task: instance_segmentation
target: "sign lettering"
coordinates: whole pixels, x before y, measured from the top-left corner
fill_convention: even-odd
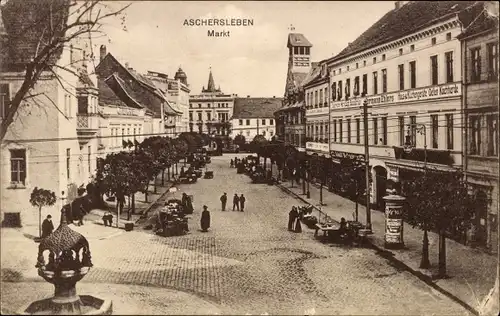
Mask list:
[[[330,151],[330,155],[332,158],[343,159],[347,159],[360,161],[364,161],[364,155],[360,154],[332,150]]]
[[[128,109],[118,108],[117,110],[117,114],[122,115],[132,116],[136,116],[138,115],[134,110],[130,109]]]

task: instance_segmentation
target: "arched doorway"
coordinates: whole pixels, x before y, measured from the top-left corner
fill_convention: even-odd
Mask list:
[[[387,183],[387,170],[382,166],[378,165],[373,167],[374,173],[373,172],[374,177],[373,182],[374,187],[375,205],[378,210],[384,211],[385,207],[385,203],[383,197],[387,195],[386,193]]]

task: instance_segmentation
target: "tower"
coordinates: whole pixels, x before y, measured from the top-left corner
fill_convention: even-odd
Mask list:
[[[207,87],[207,89],[203,88],[202,91],[204,93],[213,93],[222,91],[219,89],[221,88],[217,89],[215,88],[215,84],[211,69],[210,67],[209,77]]]
[[[179,80],[182,84],[187,85],[187,76],[185,72],[183,71],[181,67],[180,66],[174,77],[175,80]]]
[[[308,73],[311,65],[310,55],[311,51],[312,44],[308,41],[304,35],[300,33],[289,33],[287,46],[289,51],[289,67],[292,73],[298,73],[296,72],[304,73]]]

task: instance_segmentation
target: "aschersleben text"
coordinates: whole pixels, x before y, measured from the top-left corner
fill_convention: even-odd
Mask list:
[[[237,18],[209,18],[205,19],[185,19],[182,26],[253,26],[254,24],[253,19]]]

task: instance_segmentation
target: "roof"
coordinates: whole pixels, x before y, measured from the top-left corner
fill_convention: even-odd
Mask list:
[[[493,15],[486,10],[482,10],[476,17],[465,29],[457,38],[462,39],[482,33],[486,31],[494,31],[498,32],[499,21],[498,16]],[[469,15],[469,12],[464,12],[460,16]],[[472,11],[472,7],[471,10],[466,11]]]
[[[116,95],[122,101],[129,106],[138,107],[132,103],[136,102],[142,107],[148,108],[157,115],[161,114],[162,104],[165,115],[177,115],[177,113],[170,105],[167,100],[165,95],[157,88],[151,80],[131,69],[124,66],[109,52],[96,68],[96,73],[99,79],[104,79]],[[107,81],[112,75],[114,76],[111,81]]]
[[[95,88],[95,86],[91,79],[90,78],[88,73],[85,68],[79,72],[79,84],[81,84],[86,87],[90,87]]]
[[[289,33],[288,38],[287,47],[293,47],[297,46],[306,47],[311,47],[313,46],[307,39],[303,34],[299,33]]]
[[[110,105],[114,106],[127,107],[127,104],[126,104],[122,101],[120,99],[108,85],[104,80],[104,79],[99,78],[98,81],[99,98],[98,99],[99,101],[99,105],[104,105],[102,106]]]
[[[232,119],[255,118],[270,118],[274,117],[274,112],[280,108],[282,104],[282,98],[252,98],[249,97],[245,98],[235,98],[234,102]]]
[[[10,0],[1,7],[1,14],[6,35],[6,40],[2,45],[5,43],[6,49],[2,48],[0,51],[0,71],[24,71],[25,65],[35,57],[38,46],[38,51],[42,50],[51,42],[51,38],[56,34],[60,36],[64,36],[61,32],[67,24],[70,4],[70,0]],[[48,63],[53,64],[58,61],[64,48],[62,46],[51,55]],[[47,32],[51,25],[55,31]],[[52,41],[58,41],[57,35]],[[52,19],[47,18],[51,14]]]
[[[343,58],[373,47],[402,37],[429,26],[437,21],[446,19],[451,17],[470,6],[474,5],[475,1],[411,1],[398,9],[391,10],[363,33],[353,42],[345,48],[337,55],[330,59],[332,61]]]
[[[308,86],[306,85],[312,84],[321,79],[321,68],[323,68],[319,66],[319,63],[313,63],[312,62],[313,66],[310,71],[305,78],[302,83],[303,86]]]

